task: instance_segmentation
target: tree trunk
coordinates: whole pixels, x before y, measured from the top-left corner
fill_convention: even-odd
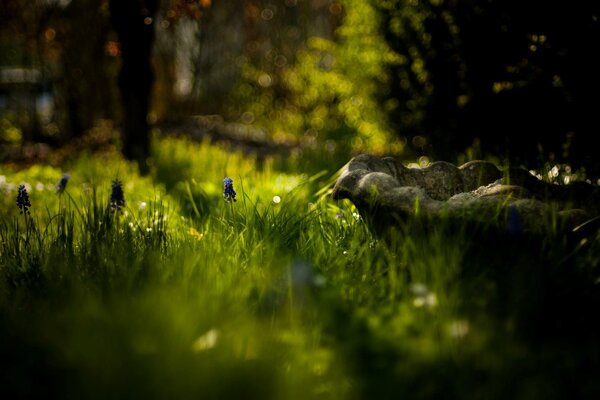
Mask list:
[[[158,0],[110,0],[111,21],[120,41],[121,46],[122,66],[119,76],[118,83],[123,103],[122,144],[122,152],[127,159],[137,161],[142,174],[148,173],[148,165],[147,160],[150,154],[149,129],[147,118],[151,88],[154,78],[151,66],[151,53],[154,40],[154,18],[158,5]]]

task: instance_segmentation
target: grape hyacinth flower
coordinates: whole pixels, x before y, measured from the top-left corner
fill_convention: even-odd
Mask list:
[[[112,189],[110,199],[110,205],[112,213],[113,212],[119,211],[124,207],[126,203],[122,187],[122,182],[116,178],[112,183]]]
[[[514,205],[510,205],[508,209],[508,232],[517,235],[523,233],[522,219],[518,210]]]
[[[58,183],[57,183],[56,187],[56,191],[58,194],[62,194],[65,191],[70,175],[66,173],[65,172]]]
[[[223,194],[225,201],[229,202],[234,201],[235,203],[236,199],[236,193],[233,187],[233,181],[230,177],[226,177],[223,182],[224,182],[224,190]]]
[[[25,185],[21,184],[18,189],[18,193],[16,201],[16,204],[20,211],[20,214],[30,214],[29,208],[31,207],[31,202],[30,204],[29,198]]]

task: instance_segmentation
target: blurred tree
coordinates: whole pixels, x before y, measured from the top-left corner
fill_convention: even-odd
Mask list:
[[[201,2],[193,11],[186,9],[186,13],[179,12],[179,19],[171,19],[175,37],[171,45],[176,63],[176,80],[174,88],[182,109],[188,114],[202,114],[223,113],[223,105],[226,101],[239,76],[239,67],[237,59],[243,55],[245,46],[244,5],[248,0],[231,0],[226,2],[218,2],[213,5],[208,1]]]
[[[151,93],[154,77],[152,66],[152,52],[155,38],[157,13],[162,4],[166,16],[161,19],[163,29],[184,17],[198,20],[202,15],[203,10],[211,6],[211,0],[169,0],[161,4],[160,0],[143,0],[137,1],[109,0],[112,24],[119,38],[120,52],[122,63],[118,83],[123,103],[122,128],[123,153],[126,158],[137,161],[142,174],[148,172],[148,159],[150,152],[149,129],[149,117]],[[168,65],[168,62],[161,65]]]
[[[0,3],[3,24],[0,28],[0,65],[19,65],[40,70],[51,84],[62,113],[64,139],[88,130],[97,118],[114,118],[122,110],[123,153],[144,167],[148,153],[149,101],[154,78],[151,63],[161,71],[153,98],[161,100],[149,117],[166,119],[178,113],[219,113],[227,119],[264,126],[274,139],[298,139],[310,144],[341,143],[357,151],[395,152],[407,138],[415,152],[452,160],[469,147],[535,167],[541,161],[568,161],[574,166],[583,165],[600,175],[593,139],[600,126],[595,110],[600,109],[600,63],[593,51],[600,39],[600,3],[579,1],[568,7],[536,0],[522,1],[430,0],[234,0],[212,4],[209,0],[39,0],[32,5],[24,0],[6,0]],[[112,81],[121,60],[118,90]],[[123,107],[117,107],[113,98],[120,89]],[[119,40],[111,38],[110,22]],[[39,140],[26,131],[25,140]],[[156,31],[159,39],[151,55]]]
[[[80,135],[94,126],[97,120],[106,118],[115,119],[118,108],[114,106],[116,98],[113,88],[114,68],[115,61],[107,56],[107,46],[110,30],[108,3],[104,0],[73,0],[63,9],[57,22],[57,46],[60,53],[59,66],[55,72],[58,85],[57,89],[63,110],[63,141]]]
[[[154,77],[151,65],[151,52],[154,40],[154,27],[153,23],[158,6],[158,0],[127,1],[119,0],[110,0],[111,21],[120,41],[122,65],[119,75],[118,82],[123,104],[122,149],[124,156],[129,159],[137,161],[141,172],[148,173],[147,161],[149,154],[149,132],[148,115],[150,94]]]
[[[2,21],[0,28],[0,67],[3,71],[0,77],[0,82],[3,102],[9,101],[13,104],[3,105],[3,109],[7,108],[12,112],[10,118],[16,122],[17,129],[23,133],[21,139],[28,142],[40,140],[42,137],[36,110],[36,99],[45,84],[49,82],[47,63],[46,52],[48,42],[45,38],[45,34],[59,11],[57,5],[51,1],[41,2],[33,6],[22,0],[7,0],[0,3],[0,17]]]
[[[41,100],[51,103],[51,119],[45,125],[20,123],[20,128],[24,130],[24,142],[40,141],[60,143],[80,135],[93,126],[98,118],[112,118],[114,114],[114,103],[111,99],[111,61],[105,57],[105,45],[109,31],[107,0],[41,0],[33,3],[22,0],[6,0],[0,4],[0,13],[4,22],[0,28],[0,67],[31,69],[38,73],[41,94],[32,94],[34,106]],[[36,109],[28,113],[36,117]]]
[[[245,12],[246,36],[246,52],[241,59],[242,75],[238,86],[232,97],[231,109],[237,112],[244,123],[255,123],[267,127],[276,140],[296,139],[310,146],[326,145],[327,149],[342,148],[355,151],[388,152],[402,148],[398,141],[391,136],[384,110],[377,104],[375,95],[388,84],[384,67],[394,56],[379,33],[379,17],[370,3],[359,0],[297,1],[286,1],[284,6],[275,7],[271,3],[256,0],[247,2]]]

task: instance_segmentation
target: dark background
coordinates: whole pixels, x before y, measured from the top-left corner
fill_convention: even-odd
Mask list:
[[[0,6],[0,136],[3,160],[43,156],[43,149],[55,149],[83,137],[95,137],[119,129],[121,136],[115,139],[126,158],[137,160],[143,169],[150,152],[150,129],[180,126],[183,133],[191,115],[218,115],[218,120],[255,128],[263,140],[307,147],[325,145],[349,155],[361,152],[394,154],[407,159],[422,156],[455,162],[475,158],[488,158],[533,169],[560,162],[597,177],[600,173],[594,138],[600,128],[597,114],[600,109],[598,45],[600,37],[599,3],[586,1],[563,3],[537,1],[349,0],[240,0],[224,1],[148,0],[142,1],[70,0],[4,0]]]

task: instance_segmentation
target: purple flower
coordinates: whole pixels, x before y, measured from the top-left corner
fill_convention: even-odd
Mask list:
[[[65,173],[61,178],[59,182],[57,183],[56,187],[56,191],[58,194],[62,194],[65,191],[66,187],[67,184],[70,177],[70,175]]]
[[[112,183],[112,189],[110,199],[110,207],[113,212],[120,211],[124,207],[126,203],[122,187],[122,182],[116,178]]]
[[[508,209],[508,215],[507,228],[509,233],[517,235],[523,233],[523,229],[522,220],[520,214],[518,210],[514,205],[510,205]]]
[[[18,189],[18,193],[16,201],[16,204],[20,211],[20,214],[30,214],[29,208],[31,207],[31,202],[30,204],[29,198],[25,185],[21,184]]]
[[[223,194],[225,201],[229,202],[234,201],[235,203],[236,199],[236,193],[233,187],[233,181],[231,178],[227,177],[224,180],[224,190]]]

